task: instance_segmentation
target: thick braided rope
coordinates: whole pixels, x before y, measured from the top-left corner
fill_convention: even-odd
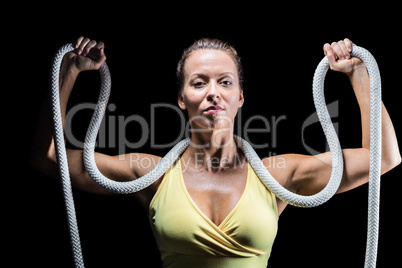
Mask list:
[[[61,181],[65,204],[69,229],[72,248],[75,266],[80,268],[84,267],[79,234],[77,222],[70,178],[68,166],[67,157],[65,146],[60,106],[59,89],[59,74],[62,60],[65,54],[73,50],[73,46],[71,44],[67,44],[59,49],[54,56],[50,74],[50,99],[51,105],[55,147],[58,165]]]
[[[310,196],[302,196],[291,192],[282,187],[271,175],[249,143],[239,137],[235,136],[237,142],[243,151],[254,170],[267,187],[281,199],[295,206],[308,207],[317,206],[325,202],[333,196],[338,188],[342,177],[343,169],[343,161],[341,147],[327,110],[323,91],[325,75],[328,69],[328,62],[325,56],[315,71],[313,82],[313,97],[318,116],[330,148],[332,160],[332,170],[329,182],[321,192]],[[190,139],[185,139],[174,146],[151,172],[136,180],[128,182],[119,182],[111,180],[101,174],[96,165],[94,155],[97,134],[104,114],[110,93],[111,83],[110,74],[106,64],[100,68],[101,80],[101,93],[87,132],[84,148],[84,163],[87,170],[92,179],[101,186],[111,191],[119,193],[132,193],[144,189],[160,178],[190,144]],[[374,59],[368,51],[362,48],[355,46],[352,54],[360,58],[365,62],[370,76],[371,92],[371,135],[370,168],[369,213],[369,222],[366,261],[366,267],[375,267],[376,259],[378,230],[379,178],[381,131],[381,105],[380,80],[378,68]],[[65,151],[61,121],[61,115],[59,119],[54,119],[55,135],[62,136],[56,139],[61,145],[57,147],[58,160],[62,181],[68,180],[68,186],[62,188],[65,194],[67,211],[74,209]],[[52,70],[52,95],[52,99],[54,118],[60,114],[58,92],[58,80],[59,70],[62,58],[64,54],[74,49],[70,44],[60,49],[55,58]],[[68,213],[70,230],[73,249],[77,267],[83,267],[82,259],[79,242],[78,230],[74,213]],[[78,238],[78,243],[74,242]]]
[[[381,79],[379,69],[375,59],[370,52],[360,47],[354,46],[353,49],[353,55],[363,60],[366,66],[370,79],[370,157],[369,180],[368,214],[368,223],[366,249],[365,264],[365,268],[374,268],[376,265],[378,242],[379,228],[380,191],[381,163],[381,146],[382,140],[381,125],[382,113],[381,90]]]

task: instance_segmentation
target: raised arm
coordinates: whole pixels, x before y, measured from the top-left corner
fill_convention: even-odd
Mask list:
[[[67,104],[77,77],[80,72],[90,70],[98,70],[106,59],[103,42],[99,42],[81,37],[76,41],[75,47],[75,51],[66,54],[63,60],[60,72],[60,100],[62,119],[64,128]],[[32,149],[31,162],[33,166],[52,177],[58,177],[57,162],[52,131],[49,100],[46,99],[39,117],[36,130],[34,134],[34,144]],[[97,166],[102,173],[109,178],[118,181],[124,181],[133,180],[143,175],[149,170],[133,164],[132,160],[141,157],[148,157],[153,159],[152,163],[157,163],[160,158],[155,156],[142,154],[132,154],[125,157],[117,156],[111,156],[99,153],[95,153],[95,158]],[[83,161],[83,150],[67,149],[67,155],[71,180],[74,187],[88,192],[104,194],[110,194],[110,192],[97,185],[89,176],[85,169]]]
[[[324,45],[324,53],[328,58],[331,70],[342,72],[346,74],[349,78],[360,108],[362,131],[362,146],[358,148],[342,150],[344,158],[344,172],[338,193],[344,192],[350,190],[368,182],[369,173],[370,125],[370,86],[369,77],[365,65],[360,59],[350,56],[353,44],[348,38],[342,41]],[[324,188],[328,181],[332,170],[331,163],[331,152],[325,153],[313,156],[292,154],[276,156],[277,157],[282,157],[286,164],[285,168],[280,169],[271,164],[275,157],[265,159],[264,162],[272,174],[282,184],[291,190],[300,194],[307,195],[315,194]],[[382,106],[382,152],[381,175],[400,164],[401,157],[395,132],[391,119],[383,103]],[[281,201],[277,204],[279,208],[284,208],[287,204],[282,204]]]

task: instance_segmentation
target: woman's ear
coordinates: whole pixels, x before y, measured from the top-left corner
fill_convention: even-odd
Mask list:
[[[240,90],[239,104],[239,108],[241,108],[242,107],[244,103],[244,99],[243,90]]]
[[[186,110],[186,106],[184,100],[183,92],[181,91],[178,95],[178,103],[179,107],[183,110]]]

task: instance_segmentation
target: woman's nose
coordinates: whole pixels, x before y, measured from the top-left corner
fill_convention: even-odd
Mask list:
[[[220,94],[217,83],[215,82],[211,82],[213,83],[210,83],[207,94],[207,99],[208,101],[212,101],[216,99],[220,99]]]

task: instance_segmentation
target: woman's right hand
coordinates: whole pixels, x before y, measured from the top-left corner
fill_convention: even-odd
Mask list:
[[[97,42],[81,36],[76,41],[74,45],[75,50],[66,54],[63,61],[68,69],[72,69],[78,73],[82,71],[93,70],[98,70],[103,63],[105,62],[106,58],[104,51],[105,46],[103,42]]]

